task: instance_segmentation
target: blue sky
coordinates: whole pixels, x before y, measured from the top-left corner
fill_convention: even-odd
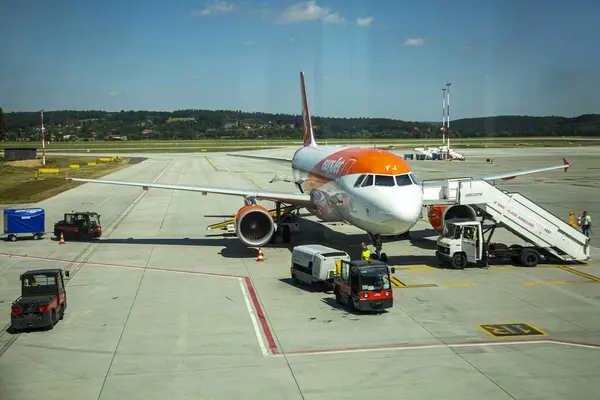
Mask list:
[[[450,102],[452,119],[506,114],[574,116],[600,112],[600,58],[597,23],[600,2],[577,0],[452,0],[323,0],[303,2],[288,0],[193,1],[189,0],[17,1],[0,0],[0,44],[3,54],[0,64],[0,105],[7,111],[28,111],[66,109],[128,110],[133,109],[168,110],[195,108],[300,113],[299,71],[305,71],[312,115],[386,117],[408,120],[441,120],[443,82],[452,81]]]

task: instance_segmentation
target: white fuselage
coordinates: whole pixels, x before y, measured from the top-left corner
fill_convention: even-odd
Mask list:
[[[322,146],[316,147],[308,146],[302,148],[295,153],[292,164],[292,170],[295,182],[300,182],[304,192],[313,194],[314,206],[306,208],[312,214],[326,221],[343,221],[372,234],[393,235],[404,233],[414,226],[421,216],[422,204],[422,190],[411,170],[397,178],[401,185],[395,180],[398,173],[389,173],[385,174],[362,171],[358,173],[349,173],[354,162],[350,158],[345,161],[332,155],[348,148],[332,146]],[[368,175],[388,175],[384,178],[367,177]],[[360,177],[363,183],[355,186]],[[323,164],[323,159],[329,159]]]

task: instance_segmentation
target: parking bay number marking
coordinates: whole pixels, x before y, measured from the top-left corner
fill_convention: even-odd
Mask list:
[[[492,336],[497,337],[524,336],[547,336],[547,334],[539,329],[534,327],[529,324],[525,323],[507,323],[505,324],[482,324],[477,326],[484,331]]]

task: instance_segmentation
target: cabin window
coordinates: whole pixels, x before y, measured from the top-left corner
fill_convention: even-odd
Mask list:
[[[391,186],[395,186],[394,180],[394,176],[390,175],[376,175],[375,180],[375,185],[378,186],[385,186],[389,187]]]
[[[373,184],[373,175],[368,175],[361,186],[364,187],[368,186],[372,186]]]
[[[364,175],[360,175],[356,181],[354,185],[354,187],[358,187],[362,184],[364,179],[365,179],[366,175],[362,174]]]
[[[404,175],[399,175],[395,176],[396,184],[399,186],[403,186],[412,185],[413,183],[411,179],[408,174],[402,174]]]

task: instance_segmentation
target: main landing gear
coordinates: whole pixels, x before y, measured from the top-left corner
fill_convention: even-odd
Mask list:
[[[368,233],[369,238],[373,243],[375,247],[375,252],[374,256],[371,257],[374,259],[378,259],[383,262],[387,262],[387,256],[386,254],[381,252],[383,247],[382,242],[382,237],[380,234],[376,234]]]
[[[282,214],[281,202],[276,202],[276,209],[274,218],[276,229],[269,241],[272,245],[276,243],[278,234],[281,234],[284,243],[291,243],[291,233],[299,231],[297,219],[297,215],[299,211],[299,207],[284,207]]]

